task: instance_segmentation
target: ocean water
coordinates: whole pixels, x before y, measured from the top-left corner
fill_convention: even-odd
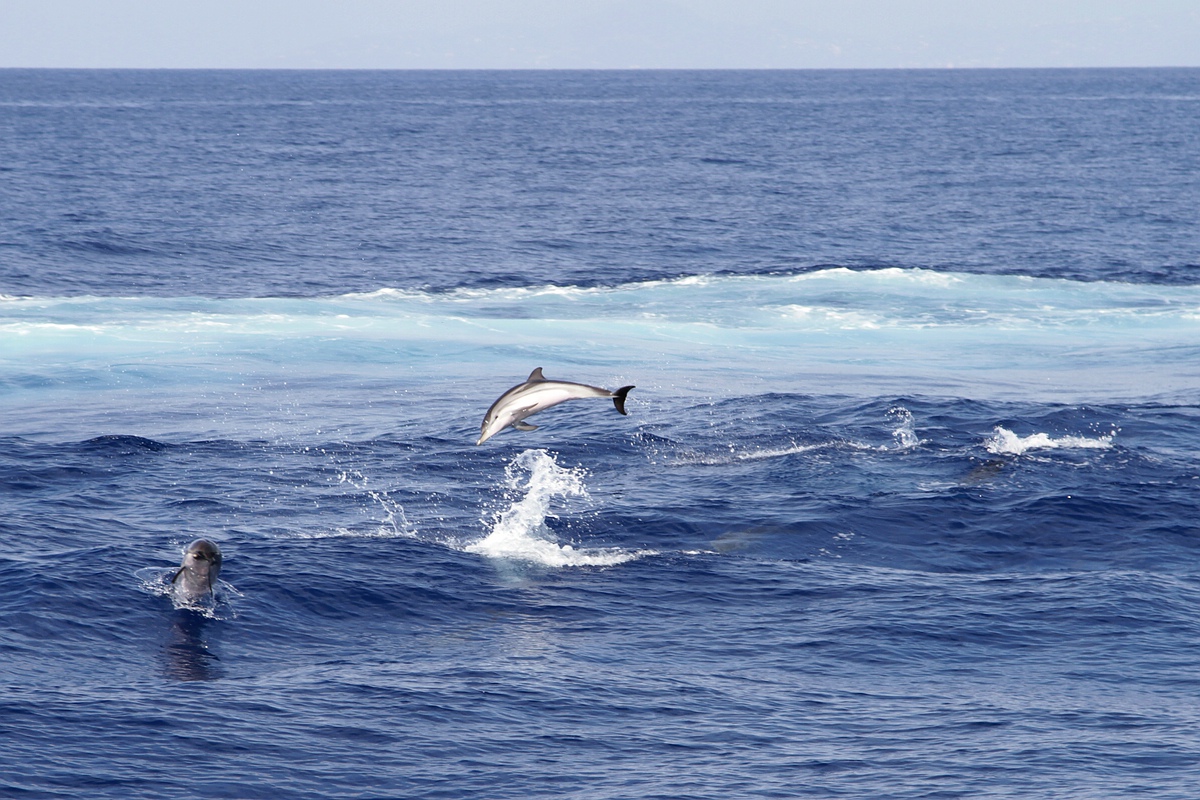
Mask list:
[[[1200,779],[1200,70],[492,73],[0,71],[0,797],[259,798],[1197,797]],[[633,389],[623,417],[605,400],[572,400],[475,446],[487,406],[539,366],[549,378]],[[199,536],[217,541],[226,559],[214,602],[181,608],[165,589],[184,546]]]

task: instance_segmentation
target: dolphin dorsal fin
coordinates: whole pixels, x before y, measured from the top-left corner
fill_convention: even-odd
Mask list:
[[[541,372],[543,368],[539,367],[531,372],[526,382],[540,382],[546,380]]]

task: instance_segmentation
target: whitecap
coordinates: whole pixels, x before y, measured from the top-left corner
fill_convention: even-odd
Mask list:
[[[1106,449],[1111,448],[1116,432],[1093,438],[1078,436],[1064,436],[1056,438],[1046,433],[1037,433],[1022,437],[1003,427],[997,426],[994,430],[994,435],[985,442],[986,449],[992,454],[1020,455],[1030,450],[1041,449]]]

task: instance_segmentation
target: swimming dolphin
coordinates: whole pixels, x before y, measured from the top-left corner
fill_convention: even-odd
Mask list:
[[[201,538],[192,542],[185,551],[181,565],[171,580],[172,593],[177,600],[187,603],[194,603],[211,595],[221,569],[222,555],[217,545],[209,540]]]
[[[522,421],[531,415],[562,402],[573,399],[592,397],[612,398],[617,411],[626,415],[624,405],[627,393],[635,386],[625,386],[613,391],[577,383],[546,380],[540,367],[531,372],[527,380],[503,393],[489,408],[481,425],[481,435],[476,445],[481,444],[508,426],[524,431],[534,430],[538,427]]]

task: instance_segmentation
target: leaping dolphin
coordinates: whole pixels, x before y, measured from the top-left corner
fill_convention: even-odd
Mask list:
[[[217,545],[209,540],[201,538],[192,542],[185,551],[181,565],[171,580],[171,591],[178,601],[190,604],[198,602],[211,594],[221,569],[222,555]]]
[[[613,391],[597,387],[571,382],[546,380],[540,367],[533,370],[525,382],[513,387],[501,395],[489,408],[481,425],[481,435],[476,445],[481,444],[508,426],[524,431],[535,430],[537,426],[527,424],[523,420],[538,412],[567,400],[592,397],[612,398],[617,411],[626,415],[624,405],[627,393],[635,386],[625,386]]]

